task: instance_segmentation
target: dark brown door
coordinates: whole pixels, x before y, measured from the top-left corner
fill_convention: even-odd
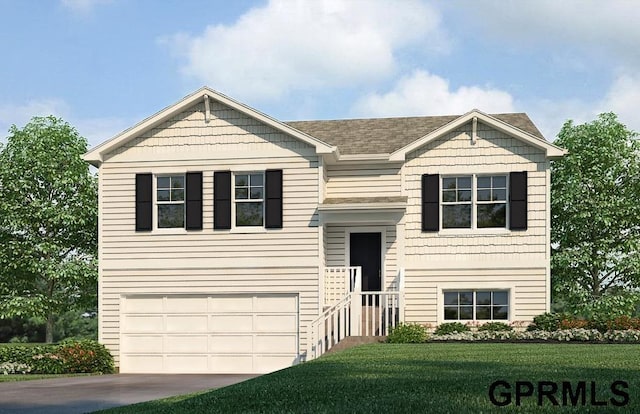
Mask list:
[[[362,270],[362,291],[381,291],[381,233],[350,233],[350,266],[361,266]]]

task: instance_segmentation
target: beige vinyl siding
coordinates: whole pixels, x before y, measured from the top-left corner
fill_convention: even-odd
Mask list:
[[[461,287],[503,286],[512,290],[511,321],[530,320],[536,315],[545,312],[549,285],[548,264],[549,225],[547,203],[549,164],[543,151],[479,123],[476,144],[471,143],[471,125],[465,126],[408,154],[407,161],[403,170],[403,184],[409,200],[405,217],[406,314],[407,322],[437,323],[437,311],[443,299],[438,297],[438,286],[454,283]],[[421,177],[424,173],[445,175],[507,174],[513,171],[528,171],[528,229],[524,231],[511,231],[507,229],[462,229],[421,232]]]
[[[401,180],[400,167],[396,164],[341,164],[327,165],[327,181],[325,197],[330,198],[363,197],[384,197],[401,196]]]
[[[121,296],[132,294],[174,294],[275,293],[299,295],[300,316],[299,351],[306,351],[307,326],[318,314],[318,276],[320,264],[317,209],[318,199],[318,160],[312,147],[234,111],[229,110],[213,102],[211,122],[205,123],[203,114],[204,106],[199,104],[126,144],[107,156],[100,170],[101,199],[100,264],[100,314],[102,319],[101,338],[119,362],[119,310]],[[213,230],[213,171],[263,171],[267,169],[283,169],[283,229],[247,229]],[[182,174],[188,171],[201,171],[203,175],[203,231],[187,231],[183,229],[156,229],[150,232],[135,232],[135,173]]]
[[[546,257],[548,228],[546,206],[548,164],[544,152],[498,131],[486,128],[479,124],[478,139],[474,145],[470,139],[471,129],[455,131],[409,154],[404,171],[405,176],[404,183],[410,201],[406,213],[405,252],[408,262],[452,261],[456,262],[465,261],[475,263],[479,261],[489,264],[499,261],[515,259],[540,262],[543,268]],[[424,173],[445,175],[506,174],[513,171],[528,171],[528,231],[511,231],[507,229],[447,230],[431,233],[421,231],[421,177]]]
[[[439,293],[439,288],[479,289],[506,288],[513,290],[511,297],[513,301],[510,305],[510,322],[521,321],[529,322],[537,315],[546,312],[545,289],[545,268],[541,268],[481,269],[407,269],[405,273],[405,318],[406,322],[425,323],[435,325],[439,322],[437,318],[438,309],[443,307],[443,299]]]
[[[399,271],[398,264],[398,241],[396,235],[396,228],[394,225],[376,226],[358,226],[336,225],[326,225],[327,229],[325,233],[327,244],[325,251],[327,266],[333,266],[337,267],[349,265],[347,245],[348,232],[381,232],[384,245],[383,257],[384,271],[383,289],[391,289]]]

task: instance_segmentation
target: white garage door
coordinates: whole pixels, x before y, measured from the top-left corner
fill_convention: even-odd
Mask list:
[[[126,296],[121,301],[121,350],[120,372],[127,373],[265,373],[293,365],[298,356],[298,301],[296,295],[255,294],[251,295],[190,296],[178,295],[152,296]]]

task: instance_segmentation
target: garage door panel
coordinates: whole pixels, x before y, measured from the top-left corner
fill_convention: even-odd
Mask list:
[[[167,298],[165,308],[166,313],[207,313],[208,309],[208,301],[206,297],[173,297],[171,298]]]
[[[126,313],[162,313],[164,300],[162,297],[151,298],[147,297],[142,298],[140,297],[129,297],[124,300],[124,306],[123,311]]]
[[[181,336],[171,335],[166,337],[164,352],[167,353],[201,353],[206,354],[208,351],[208,339],[207,335],[195,336],[196,335]]]
[[[211,336],[209,342],[210,344],[209,351],[213,353],[247,353],[249,354],[253,352],[253,335],[249,334],[250,335],[221,335]]]
[[[124,373],[264,373],[290,366],[297,361],[299,344],[298,325],[298,295],[270,294],[194,295],[178,294],[146,297],[139,295],[122,298],[120,358],[120,370]]]
[[[291,335],[256,335],[254,342],[254,352],[259,353],[296,353],[297,347],[297,336],[293,334]]]
[[[130,315],[123,318],[123,328],[125,332],[155,333],[163,331],[163,316],[141,315]]]
[[[208,356],[205,354],[201,355],[167,355],[165,358],[165,372],[174,373],[200,373],[208,371],[207,360],[208,362]]]
[[[210,311],[216,313],[239,312],[253,312],[253,297],[230,295],[225,297],[221,296],[217,296],[210,298]]]
[[[269,296],[262,297],[258,296],[260,297],[256,297],[256,301],[254,309],[255,312],[297,312],[297,302],[296,297],[290,296],[275,296],[267,297]]]
[[[127,350],[128,352],[149,353],[163,353],[163,335],[125,335],[122,339],[122,348]]]
[[[253,327],[253,316],[249,314],[250,315],[211,315],[211,332],[251,332]]]
[[[246,355],[226,356],[214,355],[210,357],[210,364],[212,372],[225,373],[250,373],[255,372],[253,365],[253,357],[250,353]]]
[[[128,355],[122,357],[121,364],[126,368],[126,372],[131,373],[152,373],[159,372],[159,367],[163,370],[163,359],[162,355]]]
[[[297,316],[289,314],[283,315],[267,315],[256,315],[256,323],[255,330],[261,332],[286,331],[291,330],[291,328],[297,326]]]
[[[207,332],[207,315],[167,315],[166,332],[172,333],[175,332]]]

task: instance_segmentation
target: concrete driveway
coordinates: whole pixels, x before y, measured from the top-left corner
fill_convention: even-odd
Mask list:
[[[43,414],[64,413],[85,413],[103,409],[205,390],[222,387],[244,381],[258,375],[215,375],[195,374],[191,375],[145,374],[121,374],[117,375],[109,375],[38,380],[0,383],[0,414],[15,413]]]

